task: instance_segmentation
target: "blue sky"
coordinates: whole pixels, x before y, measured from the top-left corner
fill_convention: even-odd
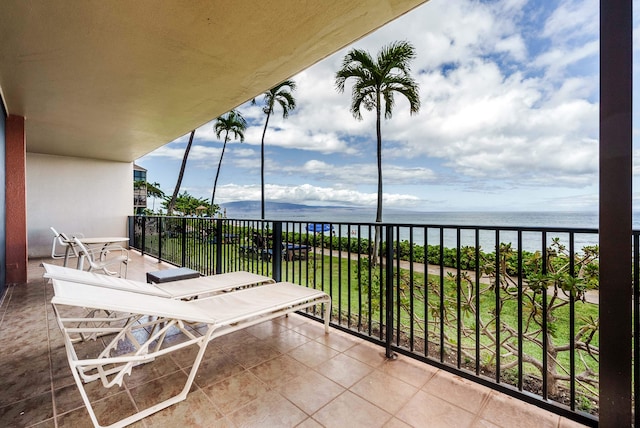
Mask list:
[[[298,84],[294,95],[298,106],[285,121],[279,109],[270,121],[266,136],[266,197],[269,201],[301,203],[311,205],[346,205],[375,207],[377,193],[375,115],[363,110],[363,120],[357,121],[350,113],[350,82],[342,95],[335,90],[335,75],[347,50],[354,47],[366,49],[375,56],[380,47],[398,39],[413,43],[418,54],[411,71],[420,85],[421,110],[417,115],[409,116],[408,102],[397,96],[393,117],[382,124],[384,207],[424,211],[529,211],[596,210],[598,202],[598,1],[545,1],[505,0],[501,1],[433,0],[291,78]],[[216,203],[260,199],[260,140],[265,118],[258,96],[258,105],[245,104],[238,108],[249,123],[244,144],[233,140],[227,145],[216,193]],[[181,188],[196,196],[210,198],[223,141],[216,139],[212,122],[198,128]],[[148,170],[148,182],[158,182],[166,194],[173,192],[187,139],[188,134],[139,159],[137,163]]]

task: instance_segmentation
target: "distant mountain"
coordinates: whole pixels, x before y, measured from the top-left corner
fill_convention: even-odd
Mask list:
[[[261,201],[237,201],[228,203],[221,204],[221,207],[229,210],[240,211],[256,211],[261,209]],[[273,202],[265,202],[265,210],[271,211],[294,210],[316,209],[317,207],[301,204]]]
[[[317,206],[298,204],[293,204],[285,202],[266,202],[264,207],[266,211],[276,211],[299,210],[318,210]],[[225,204],[220,204],[221,207],[229,210],[240,211],[240,210],[249,211],[260,210],[260,201],[237,201],[235,202],[229,202]],[[324,206],[323,204],[322,209],[331,208],[349,208],[351,207],[339,206]]]
[[[335,211],[350,211],[357,208],[345,206],[315,206],[300,204],[276,202],[266,202],[265,209],[267,219],[298,219],[302,217],[306,218],[320,212]],[[260,201],[238,201],[221,204],[221,209],[226,213],[229,218],[243,218],[256,219],[260,217],[261,205]]]

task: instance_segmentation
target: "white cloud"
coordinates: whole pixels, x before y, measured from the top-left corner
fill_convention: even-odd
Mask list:
[[[283,172],[299,177],[302,176],[306,178],[326,182],[332,182],[337,184],[341,187],[348,185],[358,186],[359,185],[377,185],[377,166],[374,164],[355,164],[351,163],[343,166],[339,166],[316,160],[310,160],[300,167],[294,166],[289,166],[282,168]],[[425,168],[411,167],[406,167],[395,165],[383,165],[382,175],[384,184],[388,185],[405,184],[413,184],[418,185],[433,182],[435,178],[435,173],[431,170]]]
[[[295,186],[265,185],[266,201],[305,203],[319,205],[342,205],[375,206],[377,199],[377,192],[367,193],[345,188],[323,187],[305,184]],[[216,194],[216,203],[222,203],[240,200],[260,200],[260,186],[254,185],[243,186],[231,185],[226,185],[217,187]],[[414,207],[419,200],[416,196],[405,194],[384,193],[384,202],[385,206],[402,207]]]
[[[568,1],[559,2],[557,7],[546,21],[541,36],[551,38],[556,42],[580,39],[585,36],[591,36],[599,34],[599,5],[597,0],[582,0],[578,1],[574,0]]]
[[[561,46],[553,49],[541,55],[535,60],[534,64],[547,69],[547,76],[552,77],[563,76],[566,68],[588,58],[596,58],[599,52],[599,40],[594,40],[575,48],[569,48],[565,46]]]

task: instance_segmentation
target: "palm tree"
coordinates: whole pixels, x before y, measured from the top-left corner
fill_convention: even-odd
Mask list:
[[[150,183],[146,182],[147,192],[147,196],[148,198],[152,197],[153,199],[152,212],[155,212],[155,203],[156,199],[161,199],[165,197],[165,193],[160,189],[160,185],[158,182]]]
[[[261,219],[265,219],[265,196],[264,173],[264,166],[265,162],[264,155],[264,141],[269,119],[274,110],[276,103],[280,105],[283,111],[283,118],[287,118],[290,111],[296,108],[296,102],[292,94],[296,88],[296,84],[291,80],[286,80],[264,93],[264,104],[263,111],[267,116],[263,131],[261,143]]]
[[[211,205],[213,208],[216,189],[222,162],[225,151],[226,145],[229,140],[229,134],[232,133],[234,140],[239,138],[242,143],[244,140],[244,132],[247,126],[247,122],[241,114],[235,110],[232,110],[224,116],[224,115],[217,118],[214,128],[217,138],[220,138],[221,133],[225,132],[224,142],[217,171],[214,182],[211,201]]]
[[[175,206],[181,184],[183,178],[188,156],[191,148],[195,132],[195,129],[191,131],[189,141],[186,148],[184,153],[178,178],[177,183],[170,201],[167,206],[167,214],[171,215]]]
[[[342,67],[336,74],[336,88],[341,94],[344,90],[346,79],[353,78],[352,101],[350,111],[357,120],[362,120],[360,109],[363,105],[368,112],[375,109],[376,113],[378,189],[376,220],[377,224],[382,221],[382,199],[383,195],[382,162],[381,113],[384,105],[384,114],[386,119],[390,119],[395,102],[395,92],[403,95],[409,102],[410,114],[418,113],[420,105],[418,84],[410,75],[410,61],[415,58],[415,49],[411,44],[405,41],[392,43],[382,48],[375,59],[366,51],[359,49],[351,49],[343,59]],[[375,233],[373,262],[375,265],[379,246],[380,232],[378,225]]]

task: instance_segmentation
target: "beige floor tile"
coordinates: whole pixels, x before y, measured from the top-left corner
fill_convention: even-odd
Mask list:
[[[227,351],[233,359],[245,368],[250,368],[268,360],[278,357],[282,353],[270,345],[271,344],[269,340],[261,340],[244,347],[237,347],[232,350]]]
[[[323,428],[323,426],[312,418],[308,418],[303,421],[303,422],[296,426],[296,428]]]
[[[346,391],[313,415],[314,419],[327,428],[360,427],[366,427],[370,428],[381,427],[391,419],[391,415],[367,401],[348,391]]]
[[[184,369],[187,369],[192,366],[195,360],[198,350],[198,346],[188,346],[188,347],[180,349],[169,354],[168,355],[178,366]],[[172,345],[184,342],[183,338],[173,336],[166,340],[166,345]]]
[[[215,407],[201,390],[197,390],[190,393],[185,400],[178,403],[151,415],[144,419],[144,424],[149,428],[181,427],[182,428],[195,428],[213,426],[218,426],[216,422],[224,416]]]
[[[393,415],[408,402],[408,401],[419,389],[378,370],[374,370],[349,389],[353,392]]]
[[[203,361],[198,369],[195,380],[195,383],[202,388],[218,382],[226,378],[239,373],[245,370],[245,368],[235,360],[232,356],[222,353],[217,356]]]
[[[274,319],[274,322],[278,323],[288,328],[293,328],[306,323],[310,320],[298,314],[289,314],[284,316]]]
[[[61,415],[58,415],[57,420],[57,426],[60,428],[93,428],[94,426],[86,409],[83,407]]]
[[[229,419],[238,427],[293,427],[305,420],[308,416],[294,405],[275,391],[270,391],[265,394],[259,400],[255,400],[228,416]]]
[[[64,386],[73,385],[75,386],[75,382],[70,368],[68,362],[64,346],[61,348],[51,349],[51,370],[52,380],[54,388],[59,388]]]
[[[250,369],[251,372],[272,388],[276,388],[288,382],[294,378],[308,372],[309,368],[293,358],[287,355],[283,355],[263,363]]]
[[[131,389],[131,394],[135,402],[139,409],[145,409],[157,404],[174,396],[181,392],[184,387],[187,380],[187,375],[180,370],[164,377],[155,379],[154,380]]]
[[[373,367],[380,367],[386,360],[384,348],[372,344],[367,342],[363,342],[349,349],[343,353],[362,362],[363,362]]]
[[[395,415],[397,418],[410,425],[415,427],[446,428],[454,427],[459,428],[469,427],[474,419],[475,415],[423,391],[418,391],[416,395]]]
[[[75,383],[59,388],[54,391],[55,396],[55,400],[56,410],[58,414],[66,413],[67,412],[84,406],[84,403],[77,386]]]
[[[51,418],[30,427],[31,428],[56,428],[56,422],[54,418]]]
[[[316,339],[321,336],[325,334],[324,325],[318,322],[310,321],[305,323],[300,324],[292,328],[293,330],[310,338],[311,339]]]
[[[268,387],[253,374],[246,370],[241,372],[209,386],[203,389],[204,393],[214,402],[216,406],[223,414],[227,415],[235,411],[241,407],[262,396],[268,391]]]
[[[315,367],[330,359],[338,354],[338,351],[314,341],[310,341],[288,352],[288,354],[297,360],[310,367]]]
[[[91,402],[95,413],[100,424],[106,426],[114,423],[119,420],[123,419],[136,413],[135,407],[126,391],[124,391],[111,395],[104,399],[96,402]],[[84,411],[87,419],[81,419],[84,420],[88,420],[88,414],[86,409],[81,409],[70,412],[75,413],[79,411]]]
[[[423,390],[448,402],[476,414],[480,409],[490,393],[489,389],[467,380],[444,371],[439,371],[423,386]]]
[[[29,398],[0,408],[0,425],[7,426],[22,426],[26,427],[53,417],[53,405],[51,397],[51,392],[46,392]]]
[[[559,428],[580,428],[586,426],[584,425],[569,419],[562,417],[560,417],[560,419]]]
[[[315,372],[311,371],[309,373],[295,378],[278,388],[280,393],[305,412],[310,415],[312,414],[345,391],[345,389],[327,378]]]
[[[120,387],[114,386],[110,388],[106,388],[103,386],[101,381],[93,381],[95,382],[85,383],[84,388],[88,397],[90,402],[99,401],[111,396],[124,392],[126,389],[126,384]],[[73,385],[77,387],[74,381]]]
[[[510,427],[517,426],[520,428],[556,428],[559,424],[559,416],[545,411],[535,406],[525,403],[503,394],[493,391],[490,395],[489,399],[485,406],[479,414],[480,417],[502,427]]]
[[[311,339],[304,335],[290,329],[287,329],[279,334],[272,337],[271,340],[271,344],[273,347],[281,352],[287,352],[310,341]]]
[[[384,426],[384,428],[411,428],[411,426],[404,422],[394,417],[388,421]]]
[[[246,332],[260,339],[265,339],[270,338],[279,334],[289,329],[289,328],[279,323],[269,321],[245,329]]]
[[[352,347],[362,342],[353,336],[349,336],[336,330],[331,330],[330,334],[317,337],[315,340],[317,342],[330,347],[340,352],[343,352]]]
[[[340,354],[316,367],[317,371],[330,379],[346,388],[350,387],[361,379],[374,369],[370,366],[344,354]]]
[[[484,419],[478,418],[472,423],[472,428],[503,428],[491,422]]]
[[[0,359],[0,392],[0,407],[6,406],[15,402],[22,401],[28,398],[36,397],[51,391],[51,382],[49,376],[50,371],[49,366],[48,354],[40,355],[37,354],[28,356],[19,351],[14,354]]]
[[[412,360],[410,358],[403,356],[398,356],[398,358],[394,360],[387,360],[377,369],[383,372],[399,379],[416,387],[420,388],[424,386],[426,382],[434,376],[438,371],[438,369],[432,366]]]
[[[131,388],[164,376],[174,373],[180,369],[176,363],[168,355],[164,355],[155,359],[154,361],[134,368],[129,376],[125,376],[125,382],[127,386]]]
[[[258,342],[262,340],[255,336],[250,334],[244,330],[240,330],[238,331],[224,335],[213,340],[212,344],[214,344],[219,348],[223,350],[232,352],[237,349],[241,348],[245,348],[249,346],[254,343]]]

